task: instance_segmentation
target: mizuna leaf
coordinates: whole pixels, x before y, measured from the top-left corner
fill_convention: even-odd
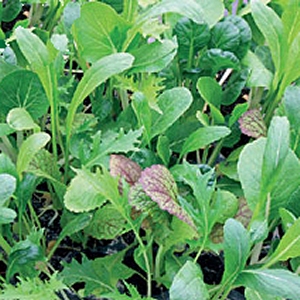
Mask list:
[[[225,269],[222,280],[222,284],[232,284],[238,276],[245,266],[249,254],[250,248],[250,241],[248,233],[241,223],[233,219],[228,219],[225,224],[224,229],[224,245],[225,265]]]
[[[293,225],[291,225],[280,241],[279,244],[274,252],[271,256],[266,263],[267,266],[270,266],[274,264],[279,261],[284,261],[290,258],[298,257],[300,252],[300,218],[295,221]]]
[[[187,261],[175,276],[170,289],[170,300],[194,299],[199,299],[204,300],[209,299],[209,294],[205,285],[202,277],[202,273],[198,265],[195,264],[190,261]]]
[[[191,226],[194,227],[193,221],[190,217],[176,201],[177,201],[178,192],[176,183],[172,175],[167,168],[162,165],[153,165],[153,166],[144,170],[141,175],[139,182],[141,185],[147,196],[149,196],[153,201],[157,203],[162,210],[166,210],[171,214],[177,216],[177,217]]]
[[[243,114],[243,115],[239,120],[240,128],[243,134],[255,138],[260,138],[258,137],[266,136],[266,131],[267,129],[260,111],[257,109],[252,109]]]
[[[114,154],[110,156],[110,174],[115,177],[119,176],[124,178],[127,183],[132,186],[133,185],[138,181],[141,175],[142,170],[139,165],[130,159],[122,155],[116,155]]]
[[[241,285],[263,293],[272,295],[276,297],[280,296],[285,299],[298,300],[300,293],[300,277],[297,275],[289,271],[281,269],[256,269],[252,270],[246,270],[242,272],[238,278],[235,283],[237,286]],[[276,299],[275,297],[271,299]]]

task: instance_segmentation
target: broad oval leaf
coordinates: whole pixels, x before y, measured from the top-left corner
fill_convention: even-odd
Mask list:
[[[126,37],[126,33],[129,27],[126,21],[118,15],[114,9],[111,6],[104,3],[96,2],[91,2],[83,5],[81,9],[80,16],[75,22],[73,29],[75,39],[82,57],[88,61],[93,63],[106,56],[118,52],[122,46],[122,42]]]
[[[158,204],[161,209],[167,211],[171,214],[177,216],[177,217],[191,226],[194,227],[193,221],[190,217],[184,210],[176,201],[177,201],[178,192],[176,183],[172,175],[166,167],[162,165],[153,165],[153,166],[144,170],[141,175],[139,182],[148,197]]]
[[[34,120],[35,120],[47,113],[49,106],[48,100],[42,85],[40,81],[38,76],[34,73],[30,71],[26,70],[18,70],[11,73],[4,77],[0,84],[1,104],[0,108],[0,112],[7,115],[10,110],[17,107],[21,108],[24,107]]]
[[[2,206],[5,202],[7,200],[12,196],[15,191],[16,187],[16,178],[11,175],[7,174],[0,174],[0,180],[1,184],[0,189],[0,206]]]
[[[239,70],[240,66],[240,62],[238,58],[231,52],[227,51],[224,51],[220,49],[208,49],[201,57],[199,63],[199,67],[206,70],[211,70],[212,74],[214,75],[219,71],[224,69],[231,68],[235,70]]]
[[[230,134],[231,130],[228,128],[224,126],[211,126],[207,127],[204,127],[200,128],[191,134],[184,143],[181,151],[180,156],[181,157],[187,153],[190,152],[203,148],[208,145]]]
[[[225,268],[224,273],[222,279],[222,283],[233,284],[235,280],[244,268],[249,254],[250,248],[250,241],[248,233],[241,223],[233,219],[228,219],[225,224],[224,229],[224,248],[225,264]]]
[[[273,295],[269,295],[257,290],[252,289],[248,288],[246,288],[245,291],[245,295],[247,300],[284,300],[280,297],[274,297]]]
[[[185,112],[190,106],[192,102],[192,95],[188,89],[180,87],[177,87],[166,91],[159,96],[157,104],[162,112],[162,114],[155,111],[152,112],[152,121],[151,138],[152,138],[164,132]]]
[[[44,132],[39,132],[41,133],[36,133],[28,137],[23,143],[20,148],[18,156],[16,165],[18,174],[19,174],[20,178],[22,177],[22,173],[27,170],[28,167],[31,161],[34,157],[36,153],[46,145],[50,140],[50,135]]]
[[[212,104],[218,108],[220,107],[222,98],[222,88],[216,81],[216,80],[211,77],[200,77],[198,81],[197,82],[197,88],[201,96],[208,104]]]
[[[16,212],[10,208],[0,207],[0,225],[3,224],[7,224],[12,223],[17,216]]]
[[[38,126],[33,120],[31,116],[26,110],[25,108],[15,108],[11,110],[10,111],[7,116],[7,122],[9,126],[15,130],[20,131],[25,130],[36,129],[40,128]]]
[[[293,273],[286,270],[280,269],[256,269],[252,270],[246,270],[242,272],[235,283],[237,286],[241,285],[251,289],[256,290],[262,293],[273,295],[273,297],[279,297],[287,298],[293,300],[298,300],[300,293],[300,277]]]
[[[194,299],[199,299],[204,300],[209,299],[209,294],[205,284],[204,284],[201,270],[199,266],[190,261],[187,261],[175,276],[170,289],[170,300]]]

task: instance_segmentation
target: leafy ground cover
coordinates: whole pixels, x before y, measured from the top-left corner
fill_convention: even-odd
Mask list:
[[[248,1],[194,0],[62,1],[30,1],[12,0],[1,2],[0,11],[0,102],[0,299],[110,299],[114,300],[139,299],[248,299],[299,299],[300,291],[300,85],[300,0]]]

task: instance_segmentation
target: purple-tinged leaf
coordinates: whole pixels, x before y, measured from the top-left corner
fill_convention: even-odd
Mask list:
[[[110,156],[110,174],[115,177],[119,176],[124,178],[127,183],[131,186],[135,184],[139,179],[142,171],[139,165],[133,161],[126,157],[122,155],[116,155],[114,154]]]
[[[239,207],[237,212],[234,218],[243,224],[246,229],[251,220],[252,216],[252,212],[248,206],[246,201],[245,198],[240,198],[239,201]]]
[[[152,200],[158,204],[161,209],[169,212],[170,214],[174,215],[194,228],[195,226],[191,218],[183,208],[176,202],[178,194],[177,186],[174,179],[172,175],[166,167],[162,165],[153,165],[153,166],[144,170],[141,175],[139,182],[142,186],[147,196],[149,196]]]
[[[258,137],[266,136],[267,129],[260,111],[257,109],[252,109],[243,114],[243,115],[239,120],[240,128],[243,134],[255,138],[260,138]]]

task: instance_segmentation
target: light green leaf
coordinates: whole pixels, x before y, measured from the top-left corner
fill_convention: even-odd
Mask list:
[[[40,38],[31,32],[31,30],[22,28],[23,27],[18,27],[15,31],[15,33],[19,47],[33,70],[37,72],[42,69],[49,64],[49,54],[46,45],[42,42]]]
[[[282,22],[279,17],[271,8],[264,4],[259,0],[252,0],[251,5],[252,15],[257,26],[262,33],[266,40],[270,48],[273,61],[277,72],[280,74],[283,70],[285,62],[286,52],[286,48],[287,44],[286,39],[284,35],[283,26]]]
[[[297,219],[296,218],[293,214],[293,213],[288,210],[284,208],[280,208],[279,211],[280,216],[282,225],[284,232],[285,232],[294,224]]]
[[[128,25],[126,21],[116,13],[116,11],[108,4],[97,2],[91,2],[83,5],[81,9],[80,16],[74,23],[73,31],[75,39],[82,57],[88,61],[93,63],[106,56],[117,52],[126,37],[126,32],[128,29]]]
[[[162,159],[163,163],[167,166],[169,162],[171,155],[170,145],[169,140],[166,136],[161,135],[158,137],[157,148],[157,152],[158,156]]]
[[[86,71],[82,79],[78,85],[75,92],[70,105],[66,121],[67,139],[69,141],[71,134],[71,130],[76,111],[78,107],[89,94],[98,86],[110,77],[119,73],[131,67],[134,59],[132,55],[124,53],[119,53],[107,56],[94,63],[91,68]]]
[[[276,299],[275,297],[280,297],[287,298],[293,300],[298,300],[300,293],[300,277],[293,273],[286,270],[280,269],[255,269],[253,270],[246,270],[242,272],[235,283],[237,285],[241,285],[259,292],[266,294],[273,295],[272,299]]]
[[[158,97],[158,105],[162,112],[162,115],[155,111],[152,112],[152,126],[151,139],[159,134],[164,133],[184,112],[188,109],[192,102],[192,96],[189,90],[181,87],[177,87],[166,91]]]
[[[246,300],[279,300],[283,298],[279,297],[274,297],[273,295],[269,295],[265,294],[260,291],[248,288],[246,288],[245,291]]]
[[[20,148],[18,156],[16,165],[19,176],[22,177],[22,173],[27,170],[28,167],[31,161],[37,152],[41,149],[48,143],[50,139],[50,135],[44,132],[39,132],[41,133],[36,133],[28,137],[23,143]]]
[[[198,81],[197,82],[197,88],[202,98],[208,103],[213,105],[218,108],[220,108],[221,103],[222,99],[222,88],[216,81],[216,80],[210,77],[200,77]]]
[[[231,130],[228,128],[224,126],[210,126],[208,127],[204,127],[200,128],[192,133],[187,139],[184,143],[181,151],[180,156],[181,157],[187,153],[190,152],[203,148],[208,145],[230,134]]]
[[[293,41],[299,33],[300,23],[300,4],[298,0],[292,0],[290,1],[286,1],[288,2],[286,6],[283,11],[282,17],[281,17],[283,24],[285,33],[287,37],[288,44],[291,45]]]
[[[8,124],[4,123],[0,123],[0,138],[4,136],[6,136],[14,132],[15,132],[15,130],[11,128]]]
[[[250,75],[247,82],[247,86],[252,87],[265,87],[269,89],[271,88],[271,86],[273,78],[273,74],[268,70],[254,53],[249,50],[244,58],[242,62],[249,68],[250,68]]]
[[[47,113],[49,105],[45,92],[41,83],[37,75],[31,71],[25,70],[17,70],[7,75],[0,83],[1,104],[0,108],[0,112],[6,115],[10,110],[14,108],[21,107],[25,108],[30,115],[35,120]]]
[[[0,206],[2,206],[5,202],[7,200],[12,196],[15,191],[16,187],[16,178],[8,174],[0,174],[0,183],[1,181],[0,190]]]
[[[225,224],[224,229],[224,248],[225,264],[225,268],[224,273],[222,279],[222,284],[226,285],[234,282],[240,273],[244,268],[249,254],[250,248],[250,241],[248,233],[241,223],[233,219],[228,219]]]
[[[165,68],[172,60],[176,56],[177,44],[171,40],[164,40],[161,42],[158,41],[150,44],[146,44],[137,49],[130,52],[135,58],[132,68],[130,69],[130,73],[148,72],[146,73],[158,72]]]
[[[105,202],[108,200],[114,200],[119,198],[118,189],[118,178],[114,178],[107,173],[103,174],[98,173],[96,174],[90,172],[86,170],[76,170],[77,175],[72,180],[70,185],[68,188],[64,198],[65,205],[68,210],[75,212],[82,212],[89,211],[101,206]]]
[[[203,299],[201,300],[209,299],[209,295],[206,287],[203,281],[202,277],[202,273],[199,267],[195,264],[190,261],[187,261],[175,276],[170,289],[170,300],[194,299]]]
[[[295,128],[296,130],[300,130],[300,100],[299,102],[300,96],[300,87],[298,86],[289,86],[285,91],[284,96],[284,100],[283,102],[286,114],[288,118],[292,128]]]
[[[262,173],[262,182],[261,189],[262,196],[266,195],[267,193],[277,181],[277,177],[285,161],[288,154],[289,148],[289,123],[287,117],[279,117],[275,116],[272,120],[268,132],[268,136],[263,158]]]
[[[25,108],[15,108],[11,110],[10,111],[7,116],[7,122],[10,127],[17,131],[27,130],[34,129],[39,129],[38,125],[34,122],[30,114],[29,114]]]
[[[12,223],[17,216],[16,212],[10,208],[0,207],[0,225],[3,224],[7,224]]]
[[[294,258],[300,256],[300,218],[294,222],[294,224],[289,227],[287,231],[281,239],[276,249],[266,263],[266,267],[274,264],[279,261],[284,261],[290,258]]]

